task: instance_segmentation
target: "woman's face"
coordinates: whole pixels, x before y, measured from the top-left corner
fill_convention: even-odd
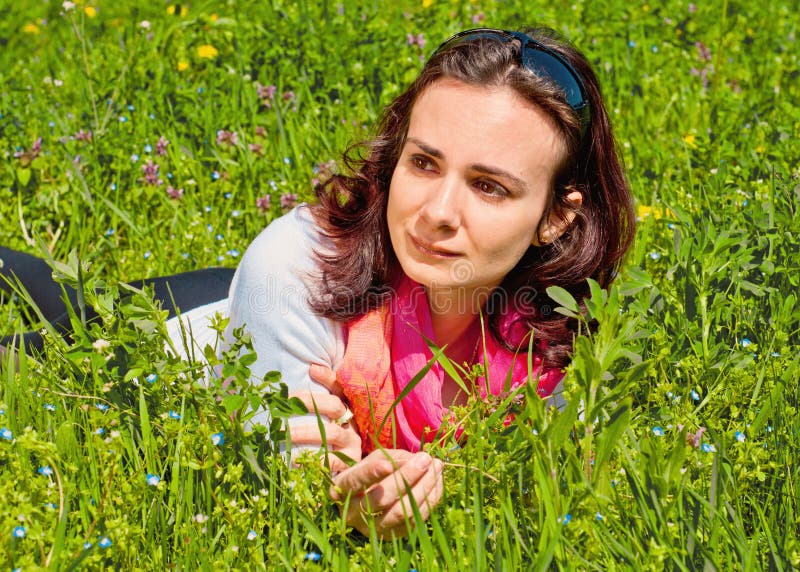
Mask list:
[[[507,87],[477,87],[446,77],[435,82],[422,93],[412,109],[406,142],[391,180],[387,211],[387,222],[392,245],[404,273],[427,289],[432,308],[441,311],[453,310],[456,302],[463,311],[476,311],[475,303],[482,303],[537,239],[537,230],[549,201],[554,178],[564,152],[563,142],[551,118]]]

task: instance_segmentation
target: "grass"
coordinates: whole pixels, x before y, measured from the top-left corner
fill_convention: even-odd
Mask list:
[[[11,568],[136,568],[515,569],[792,569],[800,566],[798,492],[800,429],[798,377],[800,200],[797,15],[788,1],[759,5],[731,0],[705,3],[541,2],[274,2],[199,2],[185,5],[118,2],[81,3],[66,13],[60,3],[5,3],[0,29],[0,199],[0,244],[55,257],[62,280],[86,288],[86,302],[98,308],[102,321],[85,325],[76,307],[74,342],[50,336],[43,355],[20,357],[19,372],[6,361],[0,368],[0,562]],[[279,388],[267,394],[248,385],[247,338],[219,361],[240,392],[202,383],[203,366],[178,360],[164,350],[164,316],[148,295],[117,285],[122,281],[217,265],[234,266],[251,239],[295,200],[311,197],[312,180],[351,143],[365,139],[379,110],[412,79],[439,40],[474,23],[505,28],[533,21],[552,25],[585,50],[600,76],[640,213],[637,241],[619,282],[609,292],[595,291],[587,309],[600,325],[597,333],[579,339],[567,380],[570,407],[557,415],[533,397],[472,404],[457,413],[470,439],[460,445],[450,439],[430,452],[447,460],[445,498],[436,513],[406,539],[382,543],[347,531],[326,496],[326,474],[312,462],[291,471],[263,437],[232,413],[246,403],[271,407],[278,418],[293,408]],[[20,331],[31,312],[22,299],[5,298],[0,318],[4,331]],[[567,313],[574,302],[553,290],[551,297]],[[407,34],[424,34],[425,45],[407,43]],[[508,428],[501,423],[510,408],[517,417]]]

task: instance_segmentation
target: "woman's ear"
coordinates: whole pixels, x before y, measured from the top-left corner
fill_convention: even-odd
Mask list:
[[[555,208],[551,210],[547,222],[543,221],[538,230],[532,244],[535,246],[542,246],[552,242],[561,236],[573,222],[577,210],[579,210],[582,204],[582,192],[575,190],[567,194],[565,198],[570,208],[566,209]]]

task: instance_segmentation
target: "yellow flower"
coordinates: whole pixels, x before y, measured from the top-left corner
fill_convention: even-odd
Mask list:
[[[183,72],[189,68],[189,63],[185,61],[179,61],[177,65],[177,69],[179,72]]]
[[[38,34],[40,31],[39,27],[36,24],[32,23],[27,23],[22,29],[25,33],[34,34]]]
[[[197,52],[198,57],[206,59],[212,59],[216,57],[219,53],[217,49],[212,45],[206,44],[198,47]]]
[[[684,135],[683,140],[687,145],[693,148],[697,147],[696,142],[695,144],[696,139],[695,135],[691,134],[688,134]]]
[[[648,4],[644,4],[642,7],[642,10],[645,12],[649,12],[650,10],[650,6]]]
[[[184,6],[180,4],[172,4],[167,7],[167,14],[171,15],[184,16],[188,13],[188,7]]]
[[[755,152],[758,154],[761,154],[765,152],[765,147],[761,145],[760,145],[755,148]]]
[[[209,19],[211,22],[215,22],[218,20],[218,16],[216,13],[212,13],[209,17]]]
[[[664,217],[666,213],[663,208],[656,207],[640,204],[637,207],[637,219],[643,219],[651,215],[654,219],[659,219]]]
[[[433,0],[422,0],[422,4],[424,8],[427,8],[431,6],[433,2]]]
[[[83,9],[85,13],[88,17],[93,18],[97,15],[97,11],[95,7],[91,6],[87,6]]]

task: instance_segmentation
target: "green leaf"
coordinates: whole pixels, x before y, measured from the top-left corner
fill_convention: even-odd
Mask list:
[[[31,175],[31,169],[27,168],[18,168],[16,171],[18,181],[22,187],[26,187],[30,181]]]
[[[580,310],[578,305],[573,296],[566,290],[558,286],[549,286],[546,290],[548,296],[557,303],[561,305],[564,309],[568,310],[577,316]]]

